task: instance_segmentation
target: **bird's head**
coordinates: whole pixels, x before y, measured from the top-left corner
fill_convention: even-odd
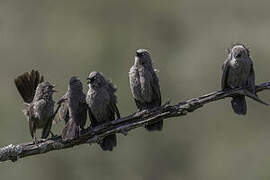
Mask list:
[[[52,97],[53,93],[57,91],[54,90],[55,86],[56,85],[54,85],[49,82],[43,82],[39,84],[36,90],[35,98],[36,97],[38,99],[43,98],[47,99],[51,97]]]
[[[148,51],[145,49],[138,49],[136,52],[135,61],[135,65],[139,67],[140,66],[142,66],[147,67],[147,66],[152,64],[150,55],[149,51]]]
[[[77,76],[73,76],[70,78],[69,85],[71,87],[78,87],[82,89],[82,85],[83,86],[80,80]]]
[[[87,80],[87,84],[88,82],[89,87],[98,88],[103,86],[104,84],[105,86],[106,81],[103,75],[102,74],[102,73],[94,71],[95,72],[91,72],[88,77]]]
[[[228,50],[229,55],[228,55],[230,59],[237,62],[241,62],[244,61],[249,58],[249,50],[242,44],[236,44],[238,45],[234,45],[231,49]]]

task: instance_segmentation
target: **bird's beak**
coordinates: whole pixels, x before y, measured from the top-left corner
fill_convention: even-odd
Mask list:
[[[142,53],[138,51],[136,51],[136,57],[142,57]]]
[[[58,92],[55,90],[53,89],[57,86],[53,84],[51,84],[51,91],[54,92]]]

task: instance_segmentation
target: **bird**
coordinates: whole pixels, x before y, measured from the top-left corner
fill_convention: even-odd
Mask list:
[[[62,139],[65,140],[69,140],[80,137],[81,130],[83,130],[86,123],[87,117],[87,113],[88,107],[86,103],[86,96],[83,91],[83,85],[79,78],[75,76],[72,76],[69,81],[67,93],[58,101],[58,111],[54,119],[54,123],[56,123],[60,121],[65,121],[65,126],[63,130],[62,131]]]
[[[32,138],[34,143],[38,143],[36,133],[36,129],[42,129],[41,139],[46,139],[50,133],[53,135],[51,131],[52,122],[54,114],[54,105],[55,103],[53,99],[53,93],[57,91],[54,90],[55,85],[54,85],[49,82],[44,82],[44,76],[40,75],[39,71],[35,70],[30,71],[32,72],[27,72],[15,78],[14,82],[19,93],[23,99],[25,107],[24,111],[23,109],[24,114],[29,122],[29,127]]]
[[[153,68],[152,61],[149,51],[145,49],[138,49],[136,52],[135,60],[133,66],[130,68],[129,75],[130,88],[138,111],[147,110],[149,110],[156,107],[160,107],[161,105],[161,95],[159,81],[158,77],[156,73],[156,70]],[[161,118],[160,120],[154,123],[149,123],[145,125],[145,128],[149,131],[161,131],[163,128],[163,121]]]
[[[120,118],[120,113],[116,104],[117,102],[117,96],[115,95],[117,88],[113,85],[111,81],[105,79],[105,78],[102,73],[94,71],[90,73],[88,79],[87,77],[88,85],[89,89],[87,93],[86,100],[87,103],[89,108],[88,110],[89,116],[91,123],[91,127],[95,127],[104,123],[109,122],[115,120],[115,117]],[[102,139],[99,143],[100,146],[102,150],[107,151],[112,151],[114,147],[116,147],[117,143],[116,134],[111,134]]]
[[[242,44],[234,44],[233,47],[228,50],[228,54],[227,58],[222,66],[222,70],[223,72],[221,82],[221,88],[222,90],[226,90],[234,88],[242,88],[246,89],[247,95],[256,101],[257,101],[263,104],[268,105],[268,104],[259,99],[259,98],[256,93],[255,84],[255,75],[252,58],[251,59],[249,50]],[[247,106],[246,102],[245,95],[240,95],[240,94],[232,97],[231,104],[233,109],[236,114],[241,115],[245,115],[247,112]]]

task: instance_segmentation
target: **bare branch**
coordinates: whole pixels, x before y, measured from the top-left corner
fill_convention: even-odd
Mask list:
[[[150,111],[144,111],[138,112],[126,117],[98,126],[94,128],[89,128],[83,131],[81,136],[79,138],[69,141],[63,141],[60,135],[40,142],[38,144],[28,143],[13,145],[6,146],[0,149],[0,163],[9,160],[14,162],[21,158],[34,155],[46,153],[51,151],[63,149],[70,148],[77,145],[88,143],[97,143],[104,137],[110,134],[116,133],[120,133],[126,135],[131,130],[136,128],[141,127],[150,122],[154,122],[160,120],[160,118],[167,119],[172,117],[176,117],[185,115],[190,112],[192,112],[201,107],[205,104],[232,96],[236,94],[240,94],[247,95],[244,90],[246,89],[236,88],[231,90],[225,91],[218,91],[195,98],[182,102],[176,105],[170,106],[166,104],[161,107],[155,108]],[[266,82],[256,86],[256,92],[260,92],[264,90],[270,89],[270,82]]]

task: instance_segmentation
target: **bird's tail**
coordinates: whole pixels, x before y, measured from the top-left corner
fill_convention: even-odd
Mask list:
[[[247,105],[246,103],[245,96],[241,95],[234,97],[233,98],[231,102],[232,107],[235,113],[241,115],[245,115],[247,112]]]
[[[162,119],[154,123],[150,123],[146,125],[145,124],[145,128],[149,131],[161,131],[163,128],[163,120]]]
[[[17,77],[14,81],[18,91],[21,96],[26,103],[30,103],[32,102],[35,95],[36,87],[37,89],[38,84],[44,81],[44,77],[40,75],[41,74],[37,71],[33,70],[31,72],[27,72]]]
[[[113,135],[106,136],[102,141],[100,144],[100,148],[101,147],[103,151],[112,151],[115,146],[116,148],[117,142],[116,134],[111,134]]]

